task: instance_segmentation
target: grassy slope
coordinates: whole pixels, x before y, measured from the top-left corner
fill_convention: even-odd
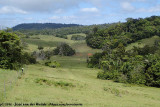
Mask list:
[[[37,36],[33,36],[30,38],[23,38],[22,40],[28,44],[27,50],[25,51],[33,52],[35,50],[39,50],[37,49],[38,45],[39,45],[43,46],[45,50],[49,49],[53,49],[54,48],[60,44],[62,42],[68,43],[70,45],[76,43],[77,43],[77,41],[73,41],[69,39],[58,38],[58,37],[53,36],[39,35],[35,35]],[[34,38],[37,37],[41,39],[31,39]],[[69,35],[68,37],[70,37]]]
[[[160,40],[160,37],[156,36],[153,36],[153,37],[140,40],[140,41],[130,44],[126,47],[126,50],[129,50],[133,48],[133,46],[137,46],[142,47],[146,45],[152,46],[154,44],[155,40]]]
[[[61,68],[50,68],[39,64],[35,65],[30,65],[25,67],[25,75],[23,75],[21,79],[19,79],[16,85],[11,90],[7,92],[7,98],[5,101],[14,103],[15,102],[23,103],[21,102],[29,103],[33,102],[34,103],[38,102],[41,103],[51,103],[49,102],[58,103],[82,103],[84,107],[109,107],[107,106],[120,107],[160,107],[160,88],[147,87],[143,86],[129,85],[120,83],[116,83],[108,80],[101,80],[96,78],[97,72],[101,70],[95,69],[91,69],[86,67],[86,53],[94,53],[100,50],[94,50],[86,46],[84,41],[80,42],[76,42],[72,41],[71,45],[80,53],[72,57],[62,57],[56,56],[52,57],[52,60],[56,60],[61,63]],[[48,81],[55,83],[70,83],[74,86],[55,86],[55,84],[51,84],[47,85],[49,83],[43,82],[40,86],[40,83],[36,83],[36,79],[45,79]]]
[[[20,75],[20,71],[16,72],[18,71],[12,71],[8,70],[0,69],[0,104],[2,100],[3,102],[3,97],[6,95],[3,93],[7,92],[6,93],[11,90],[14,85],[15,85],[18,80],[18,76]]]

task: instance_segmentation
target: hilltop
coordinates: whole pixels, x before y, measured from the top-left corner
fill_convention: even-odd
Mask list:
[[[69,24],[55,23],[22,23],[24,24],[19,24],[13,27],[13,30],[35,30],[50,29],[54,29],[58,28],[69,27],[81,26],[83,25],[75,24]]]

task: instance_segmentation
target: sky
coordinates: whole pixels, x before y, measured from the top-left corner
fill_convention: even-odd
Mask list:
[[[127,18],[143,18],[153,16],[153,15],[160,16],[160,0],[0,0],[0,27],[4,26],[5,27],[12,27],[18,24],[25,23],[55,23],[78,24],[85,25],[100,24],[118,22],[125,22]]]

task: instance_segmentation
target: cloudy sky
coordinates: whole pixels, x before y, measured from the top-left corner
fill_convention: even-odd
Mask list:
[[[160,16],[160,0],[0,0],[0,26],[11,27],[21,23],[52,23],[73,23],[86,25],[97,24],[108,23],[117,22],[119,21],[124,22],[126,18],[139,18],[139,17],[143,18],[148,17],[153,15],[157,15]]]

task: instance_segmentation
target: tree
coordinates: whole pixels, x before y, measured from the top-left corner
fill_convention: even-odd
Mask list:
[[[16,69],[21,66],[21,62],[22,48],[20,44],[21,44],[20,39],[16,34],[6,32],[2,31],[1,33],[0,31],[0,68],[3,68]]]
[[[93,30],[94,35],[98,30],[98,27],[94,27]]]
[[[55,49],[54,48],[54,53],[55,55],[66,56],[71,56],[75,54],[75,50],[71,48],[68,44],[64,43],[62,43],[62,44]]]

